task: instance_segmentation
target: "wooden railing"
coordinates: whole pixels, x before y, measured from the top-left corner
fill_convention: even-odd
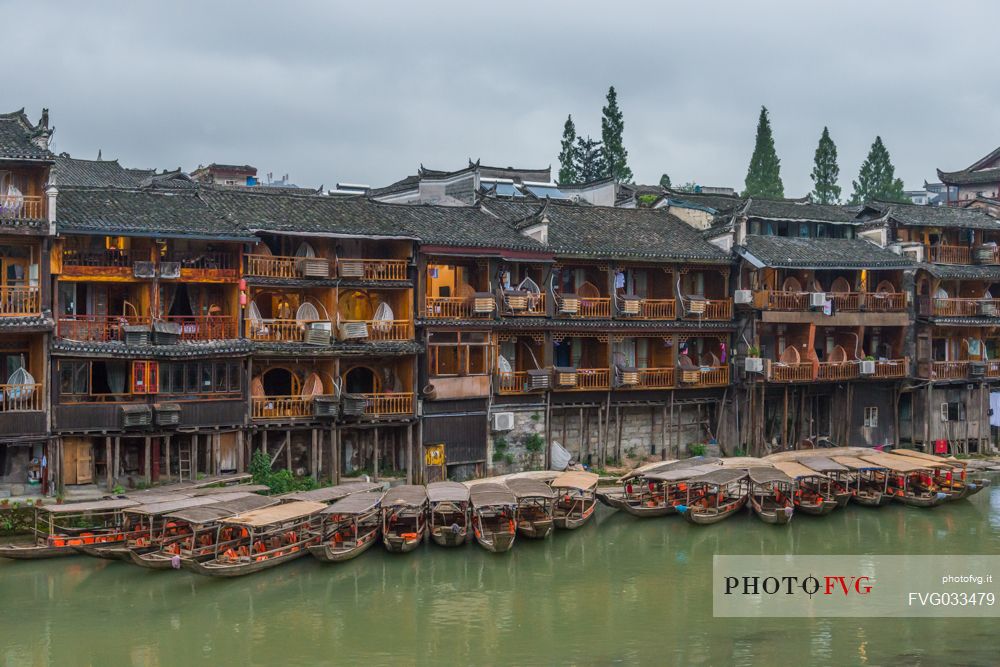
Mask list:
[[[368,341],[401,341],[413,339],[413,334],[412,323],[408,320],[369,320],[364,322],[368,328]],[[342,321],[342,323],[347,324],[361,321]]]
[[[180,325],[180,337],[182,341],[225,340],[238,338],[236,318],[232,316],[214,315],[206,316],[169,316],[163,319]]]
[[[699,387],[708,387],[725,386],[729,385],[730,379],[730,370],[728,365],[702,369],[698,380],[690,386]]]
[[[496,374],[496,390],[498,394],[519,394],[528,392],[529,380],[528,372],[523,371],[501,372],[499,370]]]
[[[773,361],[770,365],[769,381],[774,382],[809,382],[814,379],[813,372],[813,364],[808,362],[793,364],[781,364]]]
[[[75,316],[65,316],[59,319],[57,325],[57,335],[62,338],[81,341],[95,341],[100,342],[124,340],[124,325],[151,325],[151,318],[147,316],[113,316],[91,315],[77,315]]]
[[[258,321],[248,321],[247,326],[248,336],[251,340],[271,342],[300,342],[304,340],[304,333],[310,322],[291,319],[266,319]]]
[[[930,245],[926,247],[926,252],[929,262],[934,263],[965,265],[972,264],[972,251],[970,247],[966,246],[942,245]]]
[[[40,383],[30,384],[0,384],[0,413],[11,412],[40,411],[43,409],[44,385]]]
[[[853,362],[820,362],[818,365],[817,379],[821,381],[841,381],[855,379],[860,377],[860,364]]]
[[[15,286],[0,288],[0,316],[18,316],[40,314],[40,292],[37,286]]]
[[[611,316],[611,301],[610,297],[582,298],[581,296],[578,317],[589,319],[609,319]]]
[[[425,316],[429,319],[464,319],[474,317],[473,299],[461,297],[426,297],[425,302]],[[487,313],[482,316],[490,315]]]
[[[362,279],[368,281],[404,281],[408,280],[407,271],[408,260],[396,259],[365,259],[339,258],[338,265],[360,263],[362,268]],[[356,277],[352,275],[346,275],[338,270],[338,274],[342,277]]]
[[[875,366],[875,372],[871,377],[875,379],[897,379],[904,378],[908,375],[909,361],[908,357],[900,359],[893,359],[885,361],[876,361]]]
[[[670,388],[674,386],[675,378],[675,372],[673,368],[644,368],[638,369],[639,381],[636,387],[646,389],[657,389]]]
[[[676,299],[648,299],[644,298],[640,300],[638,318],[652,320],[669,320],[676,319]]]
[[[969,377],[969,361],[935,361],[932,365],[932,372],[935,379],[944,380],[963,380]]]
[[[1000,378],[1000,361],[993,360],[986,362],[986,377],[993,378]]]
[[[859,311],[865,295],[859,292],[829,292],[825,294],[827,298],[832,301],[835,311],[841,311],[850,312]]]
[[[755,306],[763,310],[800,311],[804,311],[809,309],[809,292],[803,292],[775,291],[767,290],[760,290],[755,293],[754,298]]]
[[[65,267],[80,268],[114,268],[131,270],[135,261],[151,261],[149,252],[145,250],[141,251],[134,251],[130,249],[101,249],[95,250],[71,248],[64,248],[63,253],[63,263]]]
[[[302,273],[298,270],[298,257],[288,256],[280,256],[249,254],[246,257],[246,272],[247,276],[282,278],[297,278],[302,277]]]
[[[610,369],[598,369],[580,368],[576,370],[577,382],[576,389],[582,390],[609,389]]]
[[[369,393],[361,395],[366,399],[365,416],[376,417],[405,415],[409,415],[414,413],[413,393]]]
[[[718,321],[726,321],[732,319],[732,309],[733,303],[731,299],[711,299],[704,302],[704,309],[703,313],[689,312],[686,315],[686,319]]]
[[[308,417],[312,416],[312,397],[294,396],[266,396],[252,398],[252,419],[279,419]]]
[[[527,293],[527,295],[522,297],[513,297],[505,294],[501,296],[501,312],[507,315],[520,316],[527,316],[542,317],[546,316],[546,296],[544,292],[538,293]],[[511,308],[510,303],[511,298],[525,298],[526,308],[517,309]]]
[[[906,309],[906,294],[902,292],[887,293],[864,293],[863,298],[864,310],[871,312],[904,312]]]
[[[991,317],[1000,316],[1000,299],[970,298],[942,298],[920,297],[920,315],[925,316],[956,317],[967,317],[984,316]]]
[[[41,196],[24,196],[7,198],[0,195],[0,219],[7,220],[41,220],[47,218],[46,213],[45,198]]]

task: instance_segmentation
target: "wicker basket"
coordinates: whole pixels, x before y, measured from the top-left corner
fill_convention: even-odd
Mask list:
[[[152,425],[152,411],[149,405],[122,405],[120,414],[122,428],[137,428]]]
[[[177,425],[180,423],[181,409],[180,405],[176,403],[165,403],[161,404],[153,404],[155,424],[162,426]]]
[[[555,385],[561,388],[576,387],[578,383],[577,372],[576,368],[566,367],[554,367],[555,377]]]

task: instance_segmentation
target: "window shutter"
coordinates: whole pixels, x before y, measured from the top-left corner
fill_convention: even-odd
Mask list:
[[[132,394],[142,394],[146,393],[146,388],[145,384],[146,378],[146,362],[142,361],[134,361],[132,365]]]

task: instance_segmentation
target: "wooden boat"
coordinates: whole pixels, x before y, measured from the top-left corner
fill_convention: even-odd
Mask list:
[[[478,484],[471,487],[472,524],[477,542],[488,551],[496,553],[505,552],[512,547],[516,533],[515,519],[517,504],[516,498],[510,489],[500,484]]]
[[[794,480],[784,473],[776,468],[768,466],[749,467],[748,474],[750,484],[749,495],[749,503],[752,510],[757,517],[766,523],[780,525],[787,525],[791,520],[794,514],[794,504],[793,497],[796,485]]]
[[[824,515],[834,510],[839,505],[833,494],[830,478],[804,465],[798,461],[773,461],[774,467],[784,473],[795,481],[797,486],[794,493],[794,503],[796,508],[802,512],[813,515]]]
[[[800,459],[799,462],[808,468],[827,476],[829,480],[830,492],[836,502],[836,508],[845,508],[853,496],[849,486],[850,480],[850,472],[847,467],[827,457],[816,456]]]
[[[183,560],[203,561],[213,558],[215,554],[219,523],[223,519],[278,504],[278,499],[249,493],[245,496],[235,497],[226,494],[224,501],[174,511],[164,515],[165,525],[173,522],[173,535],[163,538],[157,550],[148,552],[130,551],[128,555],[134,564],[150,569],[180,569]],[[238,546],[239,540],[235,539],[223,546],[223,551],[233,545]]]
[[[622,488],[616,487],[610,487],[608,488],[599,488],[595,493],[597,500],[602,504],[613,509],[621,509],[625,502],[625,492]]]
[[[886,486],[887,478],[884,467],[875,464],[853,456],[835,456],[832,460],[846,467],[851,471],[849,484],[853,497],[853,502],[862,506],[879,507],[892,502],[892,496],[886,493]]]
[[[746,470],[735,468],[721,468],[697,476],[687,480],[686,504],[677,506],[677,511],[689,522],[702,525],[714,524],[724,520],[739,511],[746,505],[748,496],[748,475]]]
[[[975,494],[991,484],[990,479],[968,479],[967,462],[953,457],[944,457],[910,449],[894,449],[890,453],[920,460],[931,466],[934,473],[934,483],[953,500],[959,500]]]
[[[541,539],[546,537],[553,532],[554,528],[553,510],[554,506],[555,493],[550,486],[540,480],[527,478],[515,478],[507,481],[507,486],[514,495],[517,504],[515,512],[515,521],[517,533],[527,538]]]
[[[934,507],[949,499],[949,495],[933,483],[933,469],[925,462],[909,457],[875,452],[861,457],[865,461],[877,464],[885,468],[886,493],[895,500],[904,504],[917,507]]]
[[[364,552],[377,542],[381,523],[381,503],[384,493],[380,491],[370,491],[350,495],[337,501],[320,512],[320,520],[316,528],[320,543],[308,546],[310,554],[324,562],[340,562],[352,559]]]
[[[32,544],[20,544],[0,545],[0,557],[21,560],[30,560],[74,555],[78,553],[77,547],[88,545],[117,545],[125,543],[125,535],[122,529],[122,513],[124,509],[139,505],[137,501],[126,499],[114,499],[88,502],[48,505],[33,508],[33,532],[34,540]]]
[[[327,506],[316,502],[299,501],[275,505],[226,518],[219,521],[214,556],[207,561],[182,560],[183,567],[199,574],[217,577],[230,577],[241,576],[269,569],[308,554],[308,546],[317,543],[318,539],[311,530],[312,520]]]
[[[414,485],[403,485],[388,489],[382,501],[382,541],[388,551],[398,553],[410,552],[417,548],[423,540],[427,529],[426,516],[428,501],[425,487]]]
[[[677,514],[676,506],[685,504],[687,499],[687,480],[720,469],[718,464],[685,465],[686,461],[678,461],[670,465],[652,470],[626,481],[624,485],[625,502],[623,509],[634,516],[641,517],[653,517]]]
[[[596,490],[599,479],[598,475],[593,473],[580,471],[568,471],[555,478],[551,484],[557,495],[553,513],[554,521],[557,528],[564,529],[575,529],[585,524],[593,515],[596,508]]]
[[[428,484],[426,489],[429,507],[428,514],[428,530],[434,542],[442,546],[460,546],[465,544],[470,536],[470,488],[460,482],[442,481]]]
[[[307,491],[292,492],[275,496],[281,502],[316,502],[328,505],[356,493],[363,493],[384,489],[385,484],[359,481],[345,483],[327,487],[323,487]]]

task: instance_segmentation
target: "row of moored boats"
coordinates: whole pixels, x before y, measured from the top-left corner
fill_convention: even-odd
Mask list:
[[[381,542],[388,551],[403,553],[414,550],[428,537],[440,546],[455,547],[474,540],[491,552],[507,552],[517,536],[543,539],[556,528],[575,529],[590,520],[596,507],[598,475],[584,471],[523,473],[464,483],[445,481],[422,486],[406,485],[385,489],[383,484],[356,482],[277,496],[260,495],[267,487],[241,484],[242,476],[217,480],[210,486],[203,484],[178,485],[90,502],[48,505],[35,508],[34,543],[0,546],[0,558],[37,559],[79,554],[126,561],[151,569],[187,569],[209,576],[231,577],[252,573],[310,554],[325,562],[348,561]]]
[[[894,501],[917,507],[932,507],[945,502],[965,498],[990,485],[989,479],[970,479],[965,461],[906,449],[896,449],[887,452],[855,447],[835,448],[782,452],[762,458],[742,457],[724,459],[700,457],[648,464],[632,471],[619,480],[621,486],[597,493],[601,502],[640,517],[679,514],[694,524],[710,524],[722,521],[748,506],[765,523],[788,524],[796,513],[822,515],[852,503],[875,508]]]

